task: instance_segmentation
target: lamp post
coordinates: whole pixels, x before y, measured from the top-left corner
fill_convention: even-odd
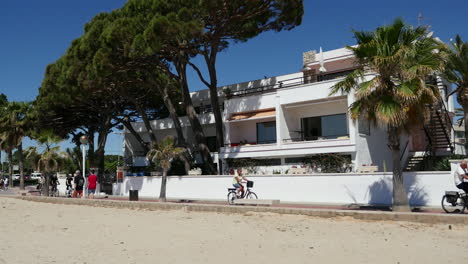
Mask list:
[[[85,135],[84,135],[80,137],[80,142],[82,146],[82,153],[83,157],[82,166],[83,166],[82,175],[84,179],[83,192],[82,198],[84,199],[86,196],[86,179],[85,175],[86,163],[85,155],[86,157],[86,146],[88,143],[88,137]]]

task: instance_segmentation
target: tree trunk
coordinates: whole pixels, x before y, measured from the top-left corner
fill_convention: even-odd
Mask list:
[[[392,153],[393,169],[393,211],[405,212],[409,212],[410,210],[408,199],[406,191],[404,184],[404,179],[401,166],[400,155],[400,130],[397,128],[388,126],[388,144],[390,148]]]
[[[465,138],[465,145],[464,143],[465,151],[465,155],[467,155],[468,153],[468,104],[464,105],[462,105],[462,107],[464,111],[464,124],[465,132],[464,130]]]
[[[90,167],[91,166],[95,166],[95,157],[94,144],[95,132],[94,128],[92,131],[90,128],[88,136],[88,150],[87,159]],[[85,172],[82,172],[83,177],[85,176]],[[81,166],[81,168],[80,171],[82,168]]]
[[[42,192],[42,195],[48,197],[49,195],[49,191],[50,179],[49,174],[43,171],[41,172],[44,178],[44,179],[41,192]]]
[[[173,104],[166,87],[161,87],[157,86],[158,89],[163,98],[164,103],[169,112],[175,128],[177,133],[177,146],[188,149],[188,146],[185,138],[183,134],[182,128],[179,117],[177,113],[177,111]],[[189,157],[186,153],[185,151],[184,155],[179,156],[184,163],[185,174],[187,174],[190,169],[190,161]]]
[[[138,132],[137,133],[131,124],[130,121],[128,121],[122,120],[122,124],[126,127],[139,143],[143,149],[146,154],[149,150],[149,148],[148,146],[141,137]]]
[[[215,51],[214,49],[210,57],[207,56],[205,57],[210,77],[210,84],[209,86],[210,96],[213,112],[215,119],[216,135],[218,147],[218,153],[220,153],[220,149],[224,146],[224,134],[223,121],[218,96],[217,81],[216,62],[217,46]],[[222,163],[220,159],[218,162],[219,174],[222,174]]]
[[[187,147],[186,141],[184,136],[183,133],[182,128],[179,117],[177,113],[177,111],[171,100],[168,92],[166,87],[161,87],[157,86],[160,93],[162,94],[164,103],[170,114],[170,116],[174,124],[175,130],[176,128],[177,138],[177,145],[181,147]]]
[[[191,157],[187,150],[181,155],[179,157],[182,161],[184,163],[184,167],[185,175],[188,175],[188,173],[191,168]]]
[[[23,154],[22,143],[20,143],[17,148],[18,154],[19,167],[20,173],[20,189],[23,190],[25,189],[24,184],[24,158]]]
[[[13,185],[13,151],[14,150],[10,149],[8,151],[9,168],[9,187],[12,187]]]
[[[99,131],[98,138],[98,148],[96,149],[97,163],[98,173],[97,177],[97,181],[102,184],[102,179],[104,174],[105,162],[105,148],[107,140],[108,135],[111,127],[111,117],[108,117],[102,125]]]
[[[159,198],[161,202],[166,202],[166,191],[167,179],[167,175],[168,169],[164,168],[163,169],[163,173],[161,181],[160,197]]]
[[[191,125],[192,131],[193,131],[196,145],[196,149],[201,153],[203,160],[207,173],[213,175],[218,174],[213,162],[210,151],[206,143],[206,139],[201,125],[195,110],[193,106],[190,94],[188,87],[186,75],[186,64],[179,63],[177,68],[179,75],[179,82],[182,93],[182,97],[184,101],[185,108],[187,116]]]
[[[465,130],[464,132],[466,141],[464,146],[465,148],[465,154],[468,154],[468,107],[468,87],[463,87],[458,91],[457,98],[456,98],[458,102],[462,107],[464,112],[464,124]]]
[[[72,156],[74,161],[78,166],[78,168],[81,172],[82,166],[82,159],[81,144],[79,142],[75,142],[75,146],[76,147],[73,149],[71,149],[72,153]],[[78,156],[74,155],[77,153],[75,149],[76,148],[78,150]]]
[[[155,135],[149,119],[144,109],[137,105],[137,107],[136,105],[137,110],[141,116],[146,129],[149,135],[150,139],[153,144],[157,142],[157,139]]]

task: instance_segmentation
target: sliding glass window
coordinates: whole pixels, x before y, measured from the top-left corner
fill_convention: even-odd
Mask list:
[[[265,144],[276,143],[276,121],[270,121],[272,122],[267,122],[257,123],[257,144]]]
[[[314,117],[302,118],[302,129],[304,140],[330,139],[336,138],[349,135],[348,131],[346,114],[338,114],[336,115],[320,116]]]

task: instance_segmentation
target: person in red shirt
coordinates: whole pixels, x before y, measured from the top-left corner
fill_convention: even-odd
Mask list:
[[[87,184],[88,194],[88,198],[94,199],[94,195],[96,190],[97,182],[97,177],[95,174],[94,170],[91,170],[91,175],[89,175]]]

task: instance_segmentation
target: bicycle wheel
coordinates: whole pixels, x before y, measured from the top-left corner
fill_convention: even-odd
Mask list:
[[[453,198],[455,197],[451,196],[444,195],[442,199],[441,203],[443,210],[447,213],[463,213],[465,209],[465,205],[464,201],[460,197],[455,200]]]
[[[234,205],[234,201],[236,198],[236,193],[234,192],[229,192],[227,196],[228,204],[232,205],[233,203]]]
[[[253,192],[250,192],[246,195],[246,199],[258,199],[257,195]]]

